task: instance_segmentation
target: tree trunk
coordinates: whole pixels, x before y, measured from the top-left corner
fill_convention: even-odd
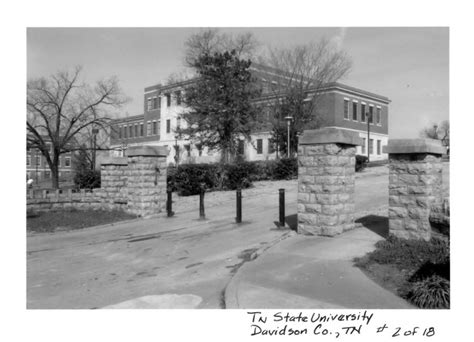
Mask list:
[[[52,180],[52,188],[55,189],[59,189],[59,175],[57,162],[56,164],[52,166],[51,170]]]

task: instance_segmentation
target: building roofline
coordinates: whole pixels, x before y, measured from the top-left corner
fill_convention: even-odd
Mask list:
[[[125,117],[114,119],[113,120],[114,123],[123,122],[134,121],[138,119],[140,119],[144,117],[144,114],[141,114],[137,115]]]

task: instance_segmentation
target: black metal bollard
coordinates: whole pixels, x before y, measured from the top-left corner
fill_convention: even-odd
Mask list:
[[[237,189],[236,194],[236,219],[235,217],[236,223],[241,223],[242,221],[242,196],[241,189]]]
[[[200,195],[199,208],[199,218],[201,219],[205,219],[204,199],[205,189],[203,185],[201,185]]]
[[[279,223],[281,227],[284,227],[285,225],[285,189],[279,189]]]
[[[166,204],[167,210],[167,217],[171,217],[174,216],[174,212],[172,210],[172,190],[168,189],[167,192],[167,206]]]

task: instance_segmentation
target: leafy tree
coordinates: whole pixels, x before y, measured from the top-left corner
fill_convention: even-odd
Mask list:
[[[268,49],[266,55],[260,57],[260,62],[272,68],[273,77],[268,78],[265,86],[268,93],[272,95],[268,105],[273,114],[271,120],[273,128],[271,140],[282,153],[287,154],[287,137],[285,117],[290,115],[293,119],[290,132],[290,141],[292,152],[297,150],[297,136],[306,129],[312,129],[320,127],[323,123],[322,119],[318,112],[318,103],[322,88],[328,83],[337,81],[345,76],[350,71],[352,63],[348,55],[327,39],[323,39],[318,42],[294,46],[290,48]]]
[[[188,109],[181,116],[186,124],[179,129],[178,133],[196,143],[206,147],[210,150],[220,151],[223,163],[232,161],[237,152],[239,138],[243,137],[249,141],[252,127],[257,118],[258,107],[250,103],[260,95],[260,91],[249,70],[251,64],[249,60],[241,60],[234,49],[231,52],[208,54],[201,55],[195,62],[195,69],[198,76],[195,82],[188,87],[184,95],[184,103]]]
[[[43,155],[51,171],[53,188],[58,188],[58,169],[60,155],[75,150],[82,141],[90,141],[90,135],[93,129],[100,129],[105,132],[110,120],[108,110],[120,108],[126,101],[120,89],[116,77],[98,81],[94,87],[79,81],[81,68],[77,67],[73,72],[62,71],[48,78],[30,79],[27,84],[27,145],[31,148],[37,148]],[[49,144],[53,145],[51,151],[47,148]]]

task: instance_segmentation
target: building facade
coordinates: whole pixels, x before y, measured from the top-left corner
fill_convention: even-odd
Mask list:
[[[181,120],[180,115],[185,109],[182,102],[183,94],[186,88],[194,80],[189,80],[184,82],[163,86],[159,84],[145,88],[144,95],[144,114],[115,120],[112,125],[111,147],[115,156],[125,156],[128,146],[145,145],[153,145],[166,146],[169,151],[167,162],[171,164],[188,163],[192,162],[207,163],[218,161],[220,157],[219,153],[211,151],[185,140],[179,139],[175,132],[178,127],[185,127],[186,123]],[[317,113],[324,127],[337,127],[357,132],[365,144],[357,148],[357,154],[365,155],[369,154],[371,161],[387,159],[388,155],[381,152],[388,141],[388,108],[390,101],[387,97],[362,90],[339,83],[329,83],[318,91]],[[270,142],[271,134],[269,128],[254,131],[249,142],[243,140],[239,150],[246,160],[259,160],[276,159],[277,153]],[[251,70],[262,83],[265,90],[265,84],[270,78],[265,75],[276,72],[272,69],[256,65]]]
[[[51,180],[52,177],[51,171],[45,157],[44,157],[39,149],[35,148],[31,148],[27,146],[26,161],[26,175],[28,179],[33,179],[37,185],[41,181]],[[59,179],[69,180],[73,178],[72,169],[72,152],[62,154],[59,158]],[[47,145],[51,155],[52,153],[52,146],[49,142]]]

